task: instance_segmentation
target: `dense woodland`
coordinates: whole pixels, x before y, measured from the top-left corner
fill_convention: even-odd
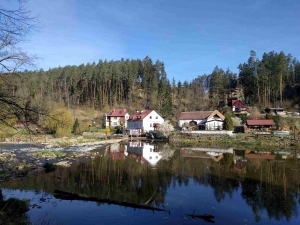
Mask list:
[[[229,69],[225,70],[216,66],[212,73],[201,75],[191,81],[176,81],[168,78],[173,74],[166,75],[164,63],[158,60],[154,62],[148,56],[143,59],[130,60],[102,61],[73,66],[60,67],[47,70],[31,71],[25,71],[14,74],[5,73],[1,75],[0,89],[3,95],[14,96],[27,107],[37,109],[49,109],[59,103],[70,109],[91,107],[104,112],[116,107],[126,107],[130,113],[142,109],[154,109],[166,118],[175,120],[181,111],[200,110],[210,110],[217,109],[222,112],[226,111],[227,97],[238,97],[250,106],[256,106],[260,109],[272,106],[281,106],[296,111],[300,102],[300,62],[289,54],[272,52],[264,53],[261,59],[257,58],[255,52],[251,51],[249,60],[238,65],[239,74],[232,73]],[[27,113],[31,120],[39,120],[33,113]]]

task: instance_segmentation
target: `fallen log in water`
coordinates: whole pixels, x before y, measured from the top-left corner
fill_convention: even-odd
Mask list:
[[[131,203],[123,201],[122,202],[118,201],[100,198],[95,197],[91,197],[75,193],[71,192],[64,191],[60,190],[55,190],[54,193],[54,197],[59,199],[68,200],[76,200],[91,201],[96,202],[109,204],[113,205],[117,205],[131,208],[138,209],[150,210],[154,212],[155,211],[161,211],[171,213],[170,210],[163,209],[134,203]]]
[[[186,214],[186,215],[191,217],[194,218],[198,218],[202,219],[206,222],[215,223],[213,220],[215,217],[214,216],[210,214],[206,214],[200,215],[194,214],[195,213],[195,209],[193,213],[193,214]]]

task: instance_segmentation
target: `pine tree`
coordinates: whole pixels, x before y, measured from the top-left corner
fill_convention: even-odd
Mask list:
[[[72,132],[75,134],[79,134],[80,132],[80,128],[79,130],[80,125],[78,120],[76,117],[76,119],[73,126]]]
[[[223,129],[226,130],[233,130],[233,122],[231,116],[232,115],[228,112],[226,112],[225,115],[225,119],[223,125]]]

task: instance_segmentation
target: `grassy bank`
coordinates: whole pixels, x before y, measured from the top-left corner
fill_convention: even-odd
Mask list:
[[[235,146],[241,148],[267,148],[271,147],[278,148],[283,148],[300,147],[300,138],[298,134],[294,140],[294,136],[286,136],[264,135],[258,135],[250,133],[244,133],[236,134],[232,136],[220,134],[206,134],[176,133],[169,136],[169,143],[174,146],[199,146],[216,147],[214,146],[230,147]]]

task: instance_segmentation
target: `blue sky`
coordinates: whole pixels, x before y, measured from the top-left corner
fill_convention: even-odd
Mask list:
[[[216,65],[224,69],[228,68],[234,72],[238,72],[237,66],[241,63],[246,62],[250,55],[250,50],[256,51],[259,58],[266,52],[272,51],[290,53],[300,61],[300,0],[254,0],[250,1],[238,0],[147,0],[115,0],[29,0],[29,6],[34,14],[38,14],[43,27],[41,31],[30,36],[28,41],[20,46],[29,53],[37,55],[42,58],[37,64],[38,68],[47,69],[60,66],[97,62],[101,59],[113,60],[126,59],[143,59],[148,55],[155,63],[157,59],[164,62],[168,78],[182,81],[186,80],[190,81],[200,75],[211,73]]]

